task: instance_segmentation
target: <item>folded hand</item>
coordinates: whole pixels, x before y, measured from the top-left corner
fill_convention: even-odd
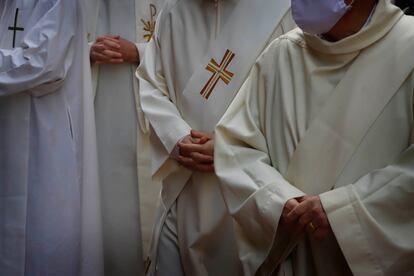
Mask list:
[[[186,137],[178,144],[180,151],[180,155],[176,159],[179,163],[189,169],[204,172],[214,172],[214,134],[192,131],[190,135]]]
[[[297,227],[306,230],[308,233],[313,235],[317,240],[321,240],[325,238],[332,230],[329,223],[328,218],[324,210],[321,202],[319,196],[305,196],[298,199],[299,204],[294,208],[289,213],[285,218],[288,223],[295,223]]]
[[[102,36],[97,38],[96,42],[92,46],[90,52],[90,57],[92,62],[96,64],[116,64],[123,63],[124,60],[120,51],[121,46],[119,40],[119,36]]]
[[[131,63],[139,63],[139,55],[138,50],[135,44],[119,36],[106,35],[97,38],[96,42],[92,45],[90,53],[90,57],[92,62],[96,64],[118,64],[126,62]]]

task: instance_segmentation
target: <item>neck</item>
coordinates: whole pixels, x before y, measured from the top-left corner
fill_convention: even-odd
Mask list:
[[[367,21],[373,10],[375,6],[376,0],[355,0],[351,8],[331,30],[327,33],[322,36],[327,40],[333,42],[341,40],[356,33],[360,31]],[[352,0],[346,0],[346,4],[351,4]]]

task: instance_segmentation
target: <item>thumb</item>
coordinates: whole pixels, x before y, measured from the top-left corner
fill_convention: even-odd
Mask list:
[[[206,137],[205,133],[199,131],[193,130],[191,130],[191,136],[194,138],[201,138]]]
[[[286,210],[291,211],[299,205],[299,202],[295,199],[291,199],[287,201],[285,205],[285,209],[288,209]]]

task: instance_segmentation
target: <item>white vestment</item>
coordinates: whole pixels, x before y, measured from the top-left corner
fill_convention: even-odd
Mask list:
[[[90,66],[80,1],[42,0],[5,0],[0,5],[0,245],[0,275],[102,275],[102,253],[96,145],[91,80],[87,73]]]
[[[167,3],[159,17],[154,39],[149,43],[138,71],[142,107],[156,134],[151,140],[153,153],[153,173],[157,172],[156,177],[164,178],[160,206],[151,249],[151,274],[156,270],[158,245],[160,233],[169,210],[176,203],[178,240],[182,264],[186,275],[238,275],[241,269],[232,232],[232,222],[226,210],[219,188],[217,177],[213,174],[193,172],[178,166],[169,156],[179,140],[190,133],[191,128],[200,131],[211,132],[242,84],[257,57],[269,41],[294,27],[289,10],[290,1],[256,1],[244,0],[230,1],[174,0]],[[223,75],[218,80],[213,72]]]
[[[133,76],[138,65],[132,64],[122,64],[120,65],[94,65],[92,69],[95,92],[95,107],[102,202],[105,266],[105,271],[113,275],[143,275],[143,253],[148,250],[161,185],[151,181],[149,149],[149,131],[139,104],[137,79]],[[154,30],[157,16],[164,0],[137,0],[133,1],[121,0],[92,0],[87,2],[88,26],[88,38],[90,43],[94,42],[98,36],[110,34],[118,35],[137,44],[140,56],[144,55],[145,46],[151,37]]]
[[[228,207],[235,221],[240,256],[243,261],[246,275],[268,275],[274,272],[279,275],[413,275],[414,241],[413,237],[414,225],[413,185],[414,179],[414,131],[414,58],[412,51],[414,44],[413,19],[405,16],[387,0],[380,0],[370,22],[358,33],[334,43],[295,30],[273,42],[258,60],[244,86],[216,129],[216,171],[222,181],[222,190]],[[278,226],[284,204],[290,199],[304,195],[319,195],[333,231],[324,241],[318,243],[311,235],[295,236]]]

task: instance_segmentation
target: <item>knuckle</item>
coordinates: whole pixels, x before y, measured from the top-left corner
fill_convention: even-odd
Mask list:
[[[319,213],[317,209],[313,208],[312,208],[310,212],[312,215],[312,216],[317,217],[319,216]]]
[[[302,227],[306,227],[308,223],[307,222],[305,219],[301,218],[299,221],[299,225]]]

